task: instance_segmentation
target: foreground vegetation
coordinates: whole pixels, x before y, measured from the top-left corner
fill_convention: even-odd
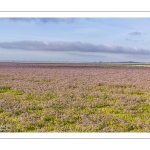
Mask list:
[[[116,65],[70,64],[26,64],[4,63],[0,63],[0,132],[149,132],[150,130],[150,73],[150,68],[121,65]]]

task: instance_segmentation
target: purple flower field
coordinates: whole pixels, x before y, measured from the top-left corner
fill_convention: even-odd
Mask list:
[[[150,68],[141,66],[101,64],[65,64],[15,63],[0,63],[0,132],[150,132]]]

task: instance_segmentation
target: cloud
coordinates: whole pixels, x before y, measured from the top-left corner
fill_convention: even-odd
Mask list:
[[[150,51],[147,49],[138,48],[134,47],[126,47],[110,45],[106,45],[100,44],[96,45],[91,43],[75,42],[65,42],[61,41],[55,42],[46,42],[48,43],[41,41],[18,41],[14,42],[0,42],[0,48],[9,49],[16,50],[14,49],[27,50],[44,51],[58,51],[75,52],[98,52],[111,53],[115,53],[132,54],[150,54]]]
[[[141,32],[135,31],[136,32],[132,32],[128,33],[128,35],[137,36],[141,36],[143,34]]]
[[[131,39],[127,38],[126,41],[130,41],[137,42],[143,42],[145,40],[137,39]]]
[[[75,21],[77,19],[73,18],[7,18],[11,21],[18,22],[22,21],[20,22],[29,22],[42,23],[46,23],[50,22],[57,23],[71,23]]]

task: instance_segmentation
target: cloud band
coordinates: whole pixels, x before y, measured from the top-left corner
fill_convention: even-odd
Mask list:
[[[18,41],[14,42],[0,42],[0,48],[16,50],[15,49],[27,50],[44,51],[67,51],[92,52],[99,52],[112,53],[116,53],[133,54],[150,54],[150,51],[147,49],[138,48],[134,47],[124,47],[120,46],[106,45],[100,44],[96,45],[91,43],[75,42],[64,42],[60,41],[56,42],[46,42],[48,43],[41,41]]]

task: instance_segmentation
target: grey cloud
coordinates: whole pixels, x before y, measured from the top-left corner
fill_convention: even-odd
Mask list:
[[[143,35],[142,34],[141,32],[135,31],[136,32],[132,32],[128,33],[128,35],[139,36]]]
[[[126,40],[128,41],[139,42],[143,42],[145,40],[137,39],[131,39],[127,38]]]
[[[50,42],[34,41],[18,41],[16,42],[0,42],[0,48],[10,49],[14,50],[16,49],[41,51],[58,51],[75,52],[97,52],[114,53],[132,54],[150,54],[150,52],[148,49],[125,47],[120,46],[106,45],[101,44],[97,45],[91,43],[73,42],[61,42],[63,41],[55,42]]]
[[[16,22],[22,21],[23,22],[29,22],[42,23],[46,23],[50,22],[57,23],[70,23],[75,22],[73,21],[77,19],[74,18],[7,18],[10,20]]]

